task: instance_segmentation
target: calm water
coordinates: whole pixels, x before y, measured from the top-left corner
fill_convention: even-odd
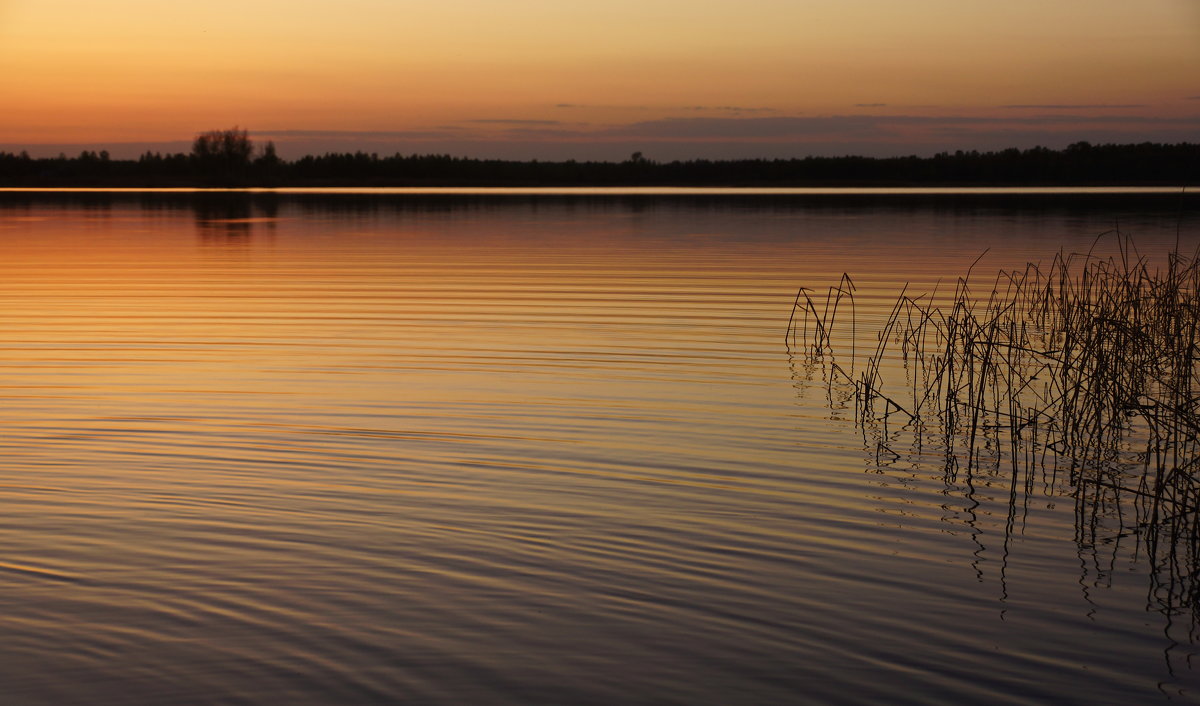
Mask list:
[[[1137,532],[1079,536],[1074,501],[1047,485],[1032,489],[1014,521],[1007,477],[979,477],[970,489],[947,486],[935,456],[879,454],[842,410],[830,409],[820,375],[788,355],[783,336],[798,286],[828,287],[845,270],[859,283],[859,336],[867,343],[905,281],[920,289],[954,280],[986,249],[978,271],[1048,260],[1060,248],[1083,250],[1116,223],[1149,254],[1200,241],[1195,205],[1146,197],[789,196],[99,195],[4,195],[0,197],[0,681],[4,704],[431,704],[1142,703],[1195,700],[1200,668],[1190,615],[1165,609]]]

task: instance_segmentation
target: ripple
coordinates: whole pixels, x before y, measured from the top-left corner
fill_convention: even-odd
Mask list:
[[[349,212],[299,198],[236,220],[237,238],[183,202],[115,202],[108,210],[55,201],[23,209],[0,199],[0,538],[6,551],[0,566],[0,680],[15,703],[93,704],[222,703],[782,703],[1149,702],[1192,691],[1192,643],[1168,617],[1145,611],[1144,550],[1119,540],[1109,554],[1088,555],[1077,542],[1071,500],[1039,495],[1010,525],[1009,478],[987,473],[955,485],[929,469],[927,448],[887,458],[852,424],[853,410],[831,411],[826,386],[785,350],[783,335],[797,285],[828,286],[845,270],[860,284],[856,329],[864,348],[903,280],[928,289],[993,246],[988,263],[1015,263],[1090,242],[1108,213],[905,210],[877,206],[641,207],[624,202],[479,204],[430,211],[383,199]],[[1174,221],[1145,220],[1148,236],[1175,239]]]

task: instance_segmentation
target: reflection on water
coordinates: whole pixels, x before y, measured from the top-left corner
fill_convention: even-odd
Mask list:
[[[1133,536],[1135,563],[1147,564],[1152,608],[1169,617],[1182,616],[1190,638],[1200,606],[1194,579],[1200,559],[1200,529],[1197,525],[1197,484],[1192,474],[1200,448],[1195,341],[1196,298],[1200,288],[1200,258],[1177,250],[1153,259],[1138,254],[1136,241],[1114,230],[1097,238],[1085,253],[1060,253],[1044,268],[1035,263],[972,281],[970,271],[958,279],[951,294],[901,293],[881,329],[862,341],[855,333],[854,281],[846,275],[822,299],[805,288],[798,292],[789,321],[787,346],[797,381],[812,382],[820,369],[830,409],[841,412],[851,407],[877,469],[901,463],[934,479],[940,472],[945,494],[968,504],[966,516],[981,554],[978,485],[1008,485],[1000,579],[1004,595],[1008,551],[1015,533],[1025,531],[1030,500],[1039,496],[1073,499],[1076,541],[1081,552]]]
[[[983,267],[1009,266],[1088,244],[1116,220],[1150,248],[1175,240],[1179,200],[1022,201],[600,196],[596,198],[134,195],[80,195],[51,199],[9,194],[0,199],[0,598],[0,679],[10,703],[784,703],[1145,702],[1191,695],[1191,620],[1148,601],[1146,555],[1138,534],[1078,526],[1073,500],[1057,491],[1052,469],[1021,481],[982,469],[949,481],[929,464],[936,453],[889,428],[867,436],[814,368],[788,356],[783,337],[796,287],[854,272],[862,336],[885,318],[901,281],[928,288],[963,271],[989,246]]]
[[[275,231],[279,208],[278,199],[268,196],[255,198],[239,194],[215,194],[194,200],[192,204],[197,230],[202,240],[208,242],[241,242],[249,240],[256,230],[271,234]]]

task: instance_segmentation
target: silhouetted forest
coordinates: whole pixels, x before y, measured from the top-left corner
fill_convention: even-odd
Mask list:
[[[128,187],[435,186],[874,186],[1192,185],[1200,181],[1200,144],[1091,144],[1081,141],[1059,151],[1045,148],[945,152],[929,157],[914,156],[883,158],[853,156],[792,159],[702,160],[656,162],[636,153],[623,162],[515,161],[463,158],[444,155],[384,155],[360,152],[307,156],[290,161],[279,158],[272,143],[256,149],[245,131],[235,129],[198,134],[191,153],[163,154],[151,151],[134,160],[111,159],[107,152],[85,151],[75,157],[37,158],[0,151],[0,186],[61,187],[75,186]]]

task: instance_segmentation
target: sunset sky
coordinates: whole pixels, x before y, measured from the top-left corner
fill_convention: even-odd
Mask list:
[[[258,140],[274,139],[284,157],[323,151],[434,152],[485,157],[557,159],[622,159],[635,149],[652,158],[804,156],[810,154],[929,154],[943,150],[1066,145],[1071,142],[1200,141],[1200,3],[1195,0],[735,0],[607,0],[601,3],[554,0],[341,0],[210,0],[200,3],[154,0],[0,0],[0,150],[28,149],[33,155],[106,148],[119,157],[147,150],[184,151],[197,131],[242,125]]]

